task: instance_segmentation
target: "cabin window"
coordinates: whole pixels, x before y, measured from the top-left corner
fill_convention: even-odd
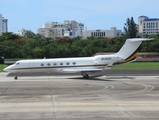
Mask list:
[[[50,66],[50,63],[46,64],[49,66]]]
[[[42,66],[44,66],[43,62],[41,65]]]
[[[71,63],[74,65],[76,65],[76,62]]]
[[[54,66],[58,65],[56,64],[58,63],[54,63]]]
[[[63,65],[63,63],[60,63],[60,65]]]
[[[69,65],[71,63],[67,62],[66,65]]]

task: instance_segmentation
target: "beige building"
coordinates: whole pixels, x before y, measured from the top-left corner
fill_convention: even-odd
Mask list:
[[[84,30],[83,33],[83,38],[86,39],[88,37],[94,36],[95,37],[106,37],[111,38],[119,36],[123,33],[122,32],[121,30],[117,30],[116,27],[111,27],[111,29],[109,30]]]
[[[8,19],[5,19],[2,15],[1,13],[0,16],[0,34],[4,32],[7,32],[8,30]]]
[[[139,17],[138,18],[139,32],[140,35],[143,36],[147,35],[158,34],[159,32],[159,18],[150,18],[146,16],[141,16]]]

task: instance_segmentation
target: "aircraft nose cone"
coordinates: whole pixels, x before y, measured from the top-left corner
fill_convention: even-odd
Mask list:
[[[7,68],[4,68],[3,71],[7,71]]]
[[[9,72],[9,67],[7,67],[2,70],[8,72]]]

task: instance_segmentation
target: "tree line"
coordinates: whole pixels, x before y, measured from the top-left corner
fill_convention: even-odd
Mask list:
[[[119,37],[112,38],[98,37],[89,37],[86,39],[81,39],[80,37],[72,38],[72,39],[67,37],[54,39],[52,38],[46,38],[39,34],[34,34],[33,32],[29,31],[22,37],[15,34],[11,32],[6,32],[1,34],[0,37],[0,56],[4,56],[6,58],[45,58],[43,57],[50,58],[71,57],[80,57],[91,56],[98,52],[116,52],[122,47],[125,42],[126,39],[129,38],[137,37],[137,32],[135,27],[136,25],[131,17],[131,19],[128,18],[124,28],[125,34],[123,34]],[[141,45],[140,50],[142,52],[159,52],[159,34],[155,35],[148,35],[145,37],[151,38],[155,38],[155,40],[153,41],[149,41],[145,42]],[[131,30],[130,27],[134,27]]]
[[[42,37],[40,38],[37,37],[33,38],[27,38],[16,36],[18,37],[13,39],[9,39],[3,40],[1,38],[0,45],[0,55],[5,57],[6,58],[41,58],[45,57],[50,58],[69,57],[76,57],[91,56],[98,52],[116,52],[121,48],[124,43],[126,39],[125,36],[122,36],[114,38],[94,37],[88,37],[87,39],[73,38],[74,39],[68,38],[63,38],[55,39],[47,38],[47,39]],[[142,52],[159,52],[159,33],[158,35],[148,36],[149,37],[155,38],[157,40],[144,42],[143,43],[140,48],[141,53]],[[4,37],[3,36],[5,33],[0,36],[0,37]]]

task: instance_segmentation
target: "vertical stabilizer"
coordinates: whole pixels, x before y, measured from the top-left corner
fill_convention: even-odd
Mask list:
[[[115,54],[121,57],[121,58],[125,60],[125,62],[127,62],[133,60],[137,57],[138,49],[142,42],[143,41],[153,40],[154,39],[144,38],[130,38],[132,39],[127,39],[125,43],[121,49]]]

